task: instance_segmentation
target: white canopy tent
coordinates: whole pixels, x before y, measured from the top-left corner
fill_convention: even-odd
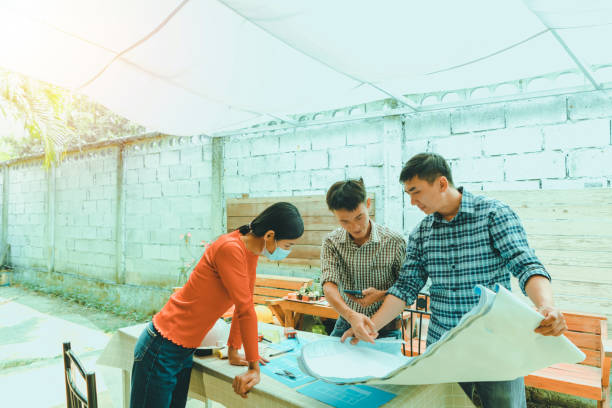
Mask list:
[[[384,108],[407,113],[454,105],[612,88],[612,3],[608,0],[430,0],[426,1],[392,0],[371,1],[359,0],[182,0],[152,1],[0,0],[0,66],[86,94],[118,113],[155,131],[178,135],[219,135],[269,121],[295,125],[302,115],[386,99],[396,101]]]

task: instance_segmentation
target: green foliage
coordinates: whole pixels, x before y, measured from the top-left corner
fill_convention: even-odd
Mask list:
[[[145,322],[151,320],[155,311],[147,311],[149,312],[131,310],[119,304],[113,304],[98,302],[83,294],[77,293],[67,293],[60,287],[54,287],[42,286],[29,283],[30,284],[21,284],[25,287],[40,293],[54,296],[66,301],[73,302],[86,308],[109,313],[137,322]]]
[[[45,167],[61,159],[61,152],[88,143],[144,133],[144,128],[121,117],[83,95],[76,94],[64,89],[4,70],[0,69],[0,115],[23,126],[26,135],[0,135],[0,139],[5,145],[3,155],[11,158],[45,153]]]
[[[180,264],[179,269],[179,275],[177,281],[177,286],[183,286],[187,281],[190,273],[200,259],[202,255],[196,256],[194,255],[192,246],[191,241],[192,236],[190,232],[179,235],[182,242],[181,266]],[[206,241],[202,240],[197,246],[205,249],[209,245]],[[186,256],[183,254],[187,254]]]

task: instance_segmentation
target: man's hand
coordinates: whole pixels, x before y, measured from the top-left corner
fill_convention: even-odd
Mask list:
[[[361,340],[374,344],[374,340],[378,335],[376,328],[374,324],[370,318],[362,314],[354,312],[349,318],[348,320],[351,325],[351,329],[348,329],[354,334],[352,335],[356,337]]]
[[[247,394],[250,389],[260,382],[260,374],[259,369],[249,369],[248,371],[235,377],[232,385],[234,392],[244,398],[247,398]]]
[[[362,290],[363,297],[358,298],[351,294],[347,294],[348,297],[359,304],[364,307],[370,306],[372,304],[382,300],[386,296],[386,291],[381,290],[371,287]]]
[[[245,358],[245,356],[236,349],[232,347],[228,347],[228,360],[231,365],[243,366],[247,366],[248,362]],[[260,364],[264,365],[270,361],[265,358],[260,356],[259,361]]]
[[[547,306],[542,307],[538,308],[538,312],[542,314],[544,318],[540,323],[540,325],[534,330],[535,332],[545,336],[559,336],[567,330],[567,325],[564,317],[562,313],[557,309],[553,307]]]
[[[356,337],[352,328],[349,328],[342,336],[340,341],[343,343],[344,343],[346,339],[351,338],[350,342],[352,345],[356,345],[360,340],[360,339]],[[378,335],[377,333],[376,336]]]

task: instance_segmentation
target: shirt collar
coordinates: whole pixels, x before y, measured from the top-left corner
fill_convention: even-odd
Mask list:
[[[457,189],[462,195],[460,206],[457,214],[450,222],[456,220],[460,213],[471,214],[475,213],[475,204],[474,195],[467,191],[462,187],[458,187]],[[436,212],[434,215],[434,220],[438,222],[449,222],[445,220],[443,216]]]
[[[371,242],[379,243],[380,241],[380,235],[377,228],[377,224],[371,219],[370,220],[371,231],[368,239],[364,244]],[[343,243],[349,242],[353,242],[353,241],[348,232],[349,231],[344,230],[344,234],[341,235],[339,240]]]

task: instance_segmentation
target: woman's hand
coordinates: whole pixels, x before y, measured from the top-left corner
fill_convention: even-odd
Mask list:
[[[234,392],[244,398],[247,398],[247,394],[254,386],[260,382],[260,375],[259,368],[257,365],[256,368],[249,368],[249,370],[235,377],[232,385]],[[255,364],[259,364],[256,361]]]
[[[228,346],[228,360],[231,365],[243,366],[247,366],[248,362],[245,358],[245,356],[236,349]],[[260,356],[258,363],[264,365],[270,361],[265,358]]]

